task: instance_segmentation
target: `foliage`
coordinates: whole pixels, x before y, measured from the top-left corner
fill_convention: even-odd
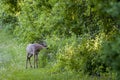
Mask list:
[[[78,74],[78,73],[70,71],[64,72],[59,72],[61,73],[56,72],[54,73],[50,71],[51,67],[51,66],[45,68],[44,66],[44,68],[32,69],[31,68],[25,69],[25,59],[26,61],[25,54],[25,49],[24,51],[26,44],[21,43],[21,44],[17,42],[18,41],[14,39],[13,36],[9,36],[11,35],[4,33],[6,32],[2,33],[0,31],[0,37],[1,35],[0,42],[0,46],[1,44],[0,49],[0,79],[2,80],[6,79],[5,80],[32,80],[36,79],[34,80],[41,80],[39,79],[44,80],[78,80],[82,79],[81,80],[85,79],[86,80],[90,80],[95,79],[93,80],[98,80],[98,78],[99,77],[91,77],[85,74],[81,73]],[[99,79],[104,80],[108,79],[109,77],[107,76],[105,76],[102,78],[103,77],[99,78]],[[43,52],[45,52],[44,50]]]
[[[120,73],[119,75],[120,70],[120,66],[119,62],[120,56],[119,58],[120,54],[119,48],[120,42],[120,37],[119,39],[120,35],[119,37],[119,32],[116,31],[112,32],[112,33],[109,38],[109,39],[103,42],[103,46],[101,50],[102,55],[103,53],[102,57],[104,62],[109,65],[112,69],[113,70],[116,72],[117,72],[118,75],[116,76],[118,77],[117,80],[119,80],[120,78],[119,79]]]
[[[0,27],[1,25],[3,29],[7,32],[9,31],[10,33],[14,33],[13,32],[15,28],[18,24],[18,20],[16,16],[16,14],[19,10],[18,11],[19,8],[17,6],[18,2],[17,4],[17,0],[11,1],[13,0],[1,0],[0,5],[1,10],[0,11],[0,20],[1,24]]]
[[[40,58],[41,64],[40,62],[40,67],[44,67],[47,65],[52,66],[53,71],[55,72],[60,71],[58,72],[65,71],[69,71],[82,72],[92,74],[105,74],[106,70],[109,73],[114,71],[118,73],[119,69],[119,51],[117,47],[119,47],[119,38],[120,16],[120,1],[118,0],[1,0],[0,5],[0,29],[1,29],[12,34],[19,43],[24,43],[24,44],[36,42],[41,41],[45,41],[48,45],[49,49],[41,51]],[[13,49],[11,53],[15,54]],[[111,72],[110,70],[111,67]]]
[[[60,68],[60,71],[64,71],[68,70],[68,71],[70,70],[78,72],[83,71],[81,72],[92,74],[97,74],[97,73],[99,74],[107,71],[108,66],[103,63],[105,62],[102,62],[101,57],[100,59],[101,55],[99,51],[100,46],[101,48],[101,43],[104,38],[105,40],[105,36],[104,33],[100,33],[102,34],[96,35],[95,39],[91,39],[90,35],[86,35],[82,36],[79,38],[78,38],[74,36],[71,36],[73,37],[67,39],[68,41],[65,46],[59,49],[57,55],[57,60],[55,66],[54,64],[54,68],[55,72],[57,70],[58,72]],[[70,43],[69,41],[70,39]]]

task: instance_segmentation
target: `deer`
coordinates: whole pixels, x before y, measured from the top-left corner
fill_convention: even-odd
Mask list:
[[[33,44],[28,44],[26,48],[27,55],[26,60],[26,68],[27,70],[28,60],[31,68],[32,68],[31,61],[30,60],[33,55],[34,59],[34,68],[38,68],[38,55],[41,50],[45,48],[47,48],[48,49],[46,44],[44,43],[31,43]]]

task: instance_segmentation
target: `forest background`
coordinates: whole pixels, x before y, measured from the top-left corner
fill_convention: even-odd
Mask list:
[[[77,80],[81,79],[89,80],[93,78],[97,80],[98,78],[102,80],[112,79],[113,80],[120,80],[120,23],[120,0],[1,0],[0,3],[0,46],[0,76],[1,80],[7,79],[8,80],[16,80],[16,78],[19,80],[28,80],[33,79],[40,80],[38,79],[55,80]],[[25,48],[28,43],[33,43],[41,41],[46,42],[49,48],[48,50],[41,50],[39,57],[39,65],[40,65],[38,70],[31,69],[25,70],[25,66],[26,55]],[[48,76],[45,75],[48,74]]]

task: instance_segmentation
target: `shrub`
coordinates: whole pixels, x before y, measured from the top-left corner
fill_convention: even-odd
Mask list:
[[[106,37],[102,33],[98,35],[94,38],[96,39],[91,39],[90,35],[85,35],[80,37],[80,38],[73,36],[70,38],[66,40],[68,40],[66,44],[66,45],[59,49],[58,53],[57,54],[57,59],[54,69],[60,71],[65,71],[67,70],[79,72],[81,71],[86,73],[93,74],[100,73],[98,74],[105,72],[107,67],[101,60],[101,55],[99,51],[100,47],[101,47],[101,43],[104,37]]]
[[[120,69],[120,63],[119,65],[120,59],[120,48],[119,50],[120,42],[120,32],[115,30],[114,29],[111,33],[110,31],[110,35],[108,39],[104,41],[102,45],[101,52],[103,54],[102,57],[103,61],[112,68],[113,71],[117,72],[118,76],[117,77],[118,79],[116,80],[119,80],[120,78],[119,79],[120,73],[119,75]]]

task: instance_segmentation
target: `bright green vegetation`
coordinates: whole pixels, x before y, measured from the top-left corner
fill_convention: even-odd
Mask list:
[[[96,80],[100,79],[101,80],[105,80],[109,78],[113,78],[108,76],[108,75],[100,77],[94,76],[89,76],[81,72],[77,73],[77,72],[68,71],[62,72],[55,72],[51,71],[51,66],[49,66],[42,68],[35,69],[29,68],[30,69],[25,69],[25,62],[26,58],[25,47],[27,45],[19,44],[17,43],[17,39],[16,41],[12,36],[10,36],[7,34],[3,32],[0,32],[0,46],[1,44],[0,51],[0,80],[94,80],[92,79]],[[40,62],[41,64],[41,61]]]
[[[97,80],[105,80],[109,79],[116,80],[120,80],[120,9],[120,0],[1,0],[0,3],[0,61],[0,80],[39,80]],[[47,50],[45,49],[40,52],[39,59],[39,69],[25,69],[26,52],[25,51],[26,45],[29,43],[38,42],[40,41],[45,41],[50,49]]]

